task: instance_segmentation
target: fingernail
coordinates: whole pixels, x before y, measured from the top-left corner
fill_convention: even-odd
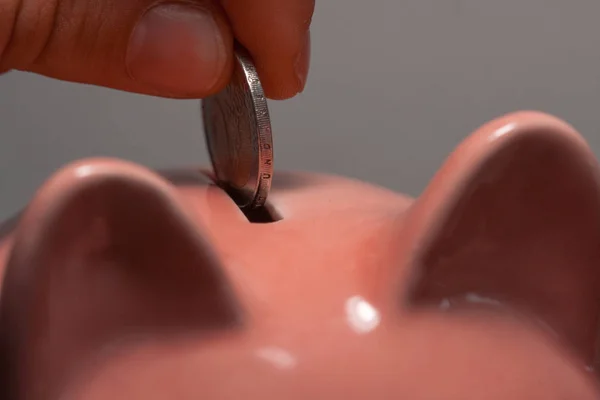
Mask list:
[[[301,51],[296,59],[294,66],[296,75],[299,81],[299,92],[302,92],[304,90],[309,69],[310,63],[311,42],[310,37],[310,32],[307,32],[304,44]]]
[[[215,20],[208,10],[188,4],[171,3],[159,5],[147,11],[135,28],[130,40],[126,61],[128,73],[133,79],[149,86],[155,90],[168,94],[191,95],[202,95],[210,91],[219,80],[226,62],[226,50],[222,34]]]

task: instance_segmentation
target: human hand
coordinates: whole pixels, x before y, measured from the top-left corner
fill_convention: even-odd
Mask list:
[[[202,98],[217,92],[228,83],[233,64],[233,44],[234,38],[246,47],[252,54],[267,97],[275,99],[290,98],[303,90],[308,70],[310,47],[309,27],[314,9],[315,0],[184,0],[175,2],[150,0],[1,0],[0,5],[0,71],[17,70],[27,71],[62,80],[103,86],[126,91],[175,98]]]

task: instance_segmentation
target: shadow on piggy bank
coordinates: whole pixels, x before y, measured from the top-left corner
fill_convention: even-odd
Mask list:
[[[341,177],[278,172],[266,210],[245,215],[205,172],[192,170],[158,173],[128,162],[111,159],[88,159],[66,166],[45,183],[13,226],[7,226],[0,244],[0,267],[3,272],[0,306],[0,398],[10,400],[80,400],[237,399],[333,400],[350,399],[473,400],[600,399],[596,372],[600,297],[600,177],[597,161],[583,139],[568,124],[539,112],[509,114],[478,129],[453,152],[422,195],[416,200],[388,190]]]

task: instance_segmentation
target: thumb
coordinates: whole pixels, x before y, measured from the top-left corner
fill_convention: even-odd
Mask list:
[[[14,69],[32,72],[63,80],[102,86],[138,93],[179,98],[202,98],[217,92],[227,83],[232,65],[233,37],[223,10],[216,1],[205,0],[159,3],[154,0],[7,0],[0,3],[0,70]]]

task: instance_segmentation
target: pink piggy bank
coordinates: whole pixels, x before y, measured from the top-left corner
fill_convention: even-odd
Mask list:
[[[267,210],[262,215],[246,215],[200,170],[157,173],[132,163],[111,159],[87,159],[64,167],[44,184],[15,223],[6,225],[0,244],[1,295],[0,300],[0,398],[8,400],[343,400],[588,400],[600,398],[596,372],[600,308],[600,181],[598,162],[581,136],[565,122],[541,113],[520,111],[483,125],[456,149],[418,199],[350,179],[302,173],[277,173]]]

